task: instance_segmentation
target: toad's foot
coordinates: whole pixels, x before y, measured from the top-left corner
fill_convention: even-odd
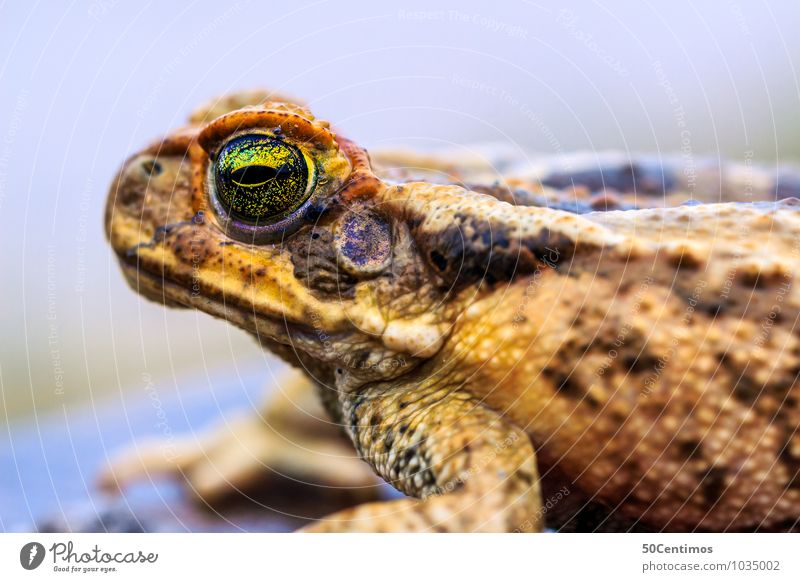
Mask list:
[[[337,532],[430,531],[453,532],[491,531],[542,531],[541,495],[534,450],[526,434],[501,416],[466,394],[444,387],[429,388],[416,385],[411,389],[378,387],[357,395],[345,408],[345,418],[352,418],[353,424],[350,428],[357,449],[387,481],[402,491],[416,498],[365,504],[339,512],[304,529],[313,532]]]
[[[134,482],[168,476],[183,478],[189,489],[200,500],[213,505],[232,494],[250,492],[261,486],[304,484],[328,489],[332,496],[340,496],[341,490],[350,489],[349,496],[359,499],[375,499],[378,495],[377,478],[366,464],[357,457],[352,446],[339,432],[336,426],[324,419],[308,382],[303,378],[295,377],[275,397],[264,412],[244,414],[204,433],[185,437],[177,442],[152,442],[140,443],[116,457],[98,479],[101,488],[112,491],[122,489]]]

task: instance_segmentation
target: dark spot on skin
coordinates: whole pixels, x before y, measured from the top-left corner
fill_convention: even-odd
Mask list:
[[[588,405],[593,409],[597,409],[601,406],[595,395],[590,393],[586,393],[583,398],[582,402]]]
[[[422,489],[436,485],[436,480],[434,474],[430,468],[426,468],[421,472],[422,480]],[[464,486],[464,484],[462,481],[458,481],[455,485],[453,490],[456,491]]]
[[[534,482],[534,477],[529,471],[525,470],[517,470],[515,474],[516,478],[522,482],[529,486]],[[509,480],[509,485],[511,482]]]
[[[727,471],[724,467],[712,466],[706,471],[700,474],[700,490],[708,505],[716,504],[722,497],[726,488],[726,481]]]
[[[626,415],[626,413],[620,410],[616,409],[612,409],[609,413],[609,417],[617,424],[622,424],[627,421],[630,411]]]
[[[493,243],[497,247],[502,249],[506,249],[510,247],[510,242],[508,238],[499,232]]]
[[[708,303],[706,304],[700,304],[697,306],[697,310],[713,318],[717,317],[724,312],[724,306],[720,303]]]
[[[652,355],[645,353],[640,354],[629,354],[625,356],[622,361],[623,365],[628,372],[635,373],[646,373],[654,370],[659,360]]]
[[[678,454],[682,460],[689,460],[696,459],[701,457],[701,442],[697,440],[687,440],[678,443],[676,449]]]
[[[369,358],[369,353],[366,351],[361,351],[356,353],[353,359],[351,360],[354,367],[358,369],[363,369],[368,367],[367,362]]]
[[[398,428],[398,433],[402,435],[403,435],[408,431],[409,427],[407,424],[403,423]]]
[[[397,406],[401,409],[403,409],[407,407],[408,405],[408,403],[404,401],[400,401]]]
[[[669,262],[671,266],[678,270],[698,270],[702,265],[702,261],[697,257],[689,253],[680,253],[669,257]]]
[[[633,280],[626,280],[622,281],[618,287],[617,293],[619,296],[623,296],[629,292],[633,285]]]
[[[793,455],[791,451],[792,435],[785,439],[784,444],[779,453],[778,459],[785,467],[788,473],[788,477],[785,488],[789,489],[800,489],[800,457]]]
[[[593,407],[597,406],[597,401],[593,398],[588,397],[586,392],[581,384],[574,379],[568,376],[560,376],[556,375],[553,380],[556,390],[559,394],[567,397],[571,399],[580,400],[587,403]]]
[[[408,465],[419,453],[418,449],[418,445],[414,444],[407,448],[403,453],[403,461],[404,465]]]
[[[764,391],[764,385],[755,381],[751,377],[746,374],[737,374],[738,378],[732,389],[732,395],[740,402],[750,408],[755,403]],[[729,361],[726,357],[725,362]]]
[[[629,372],[634,370],[638,363],[638,359],[636,355],[626,355],[622,361],[624,368]]]
[[[392,429],[387,429],[384,439],[384,446],[386,451],[390,451],[393,448],[395,437],[394,433]]]
[[[754,272],[745,272],[740,275],[739,279],[741,284],[747,288],[758,289],[762,289],[766,287],[766,282],[763,277],[760,276],[760,273]]]
[[[374,427],[380,424],[383,420],[383,418],[380,412],[375,412],[370,418],[368,422],[368,424],[372,427]]]
[[[447,268],[448,264],[447,259],[440,254],[437,250],[432,250],[430,253],[430,257],[432,262],[440,271],[444,272]]]

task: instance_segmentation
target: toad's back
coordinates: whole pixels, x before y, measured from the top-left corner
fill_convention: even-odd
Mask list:
[[[456,326],[454,348],[446,357],[460,368],[474,370],[478,380],[470,382],[494,409],[503,410],[531,435],[542,464],[544,481],[554,491],[565,485],[654,529],[697,529],[784,528],[795,523],[800,502],[800,410],[797,381],[800,370],[800,346],[797,329],[800,299],[794,276],[800,271],[800,216],[794,199],[774,203],[734,204],[589,214],[579,217],[608,228],[608,243],[553,247],[542,257],[544,265],[515,280],[500,293],[490,293],[472,304]]]

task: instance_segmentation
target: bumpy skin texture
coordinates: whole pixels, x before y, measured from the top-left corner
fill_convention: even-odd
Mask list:
[[[164,304],[199,308],[253,333],[261,344],[304,371],[317,387],[332,419],[341,425],[359,454],[384,479],[413,498],[362,505],[316,523],[312,531],[536,531],[546,525],[568,529],[730,530],[793,529],[800,517],[800,408],[796,378],[800,370],[800,343],[796,329],[800,299],[794,280],[800,268],[800,214],[794,198],[779,199],[795,184],[748,166],[722,174],[706,188],[676,180],[677,172],[630,164],[598,173],[492,175],[491,165],[398,153],[377,158],[374,170],[364,151],[334,133],[300,104],[259,91],[225,98],[197,111],[188,125],[128,160],[111,188],[107,210],[107,234],[134,289]],[[232,134],[253,129],[281,134],[310,153],[324,178],[317,186],[312,207],[274,241],[248,244],[230,235],[211,204],[215,191],[206,177],[216,151]],[[752,205],[724,200],[752,200],[757,195],[773,200]],[[710,204],[674,206],[689,196]]]

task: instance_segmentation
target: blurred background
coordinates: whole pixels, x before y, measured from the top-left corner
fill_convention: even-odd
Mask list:
[[[30,423],[79,405],[112,406],[129,398],[153,399],[154,386],[176,388],[190,381],[214,391],[219,378],[254,395],[275,365],[244,334],[203,314],[165,309],[141,299],[128,289],[104,240],[102,218],[107,187],[121,162],[150,140],[181,124],[194,106],[214,96],[237,89],[264,86],[306,98],[318,116],[331,120],[342,132],[371,149],[400,143],[416,147],[492,141],[547,154],[584,150],[672,153],[688,147],[693,154],[786,163],[800,161],[799,3],[758,1],[686,2],[404,2],[402,7],[387,3],[206,1],[171,3],[92,0],[80,2],[5,2],[0,9],[0,275],[0,403],[0,424]]]

